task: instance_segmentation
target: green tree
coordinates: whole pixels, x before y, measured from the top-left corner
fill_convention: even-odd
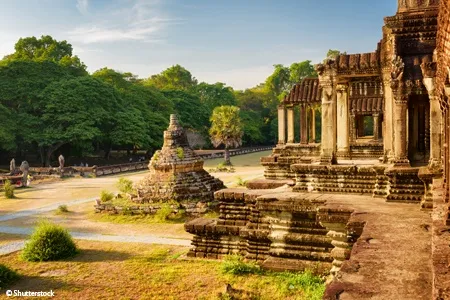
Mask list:
[[[289,68],[284,66],[280,64],[273,65],[275,69],[273,73],[266,79],[265,84],[267,88],[275,97],[279,97],[283,93],[289,92],[291,85],[290,76],[290,72]]]
[[[191,73],[183,67],[179,65],[175,65],[163,71],[159,74],[153,75],[149,78],[143,81],[143,84],[153,86],[160,89],[171,90],[190,90],[194,88],[197,84],[197,80],[193,77]]]
[[[317,77],[317,74],[310,60],[300,62],[291,64],[290,69],[289,67],[290,73],[290,81],[295,84],[296,83],[301,82],[304,78],[311,77]]]
[[[15,60],[49,61],[55,62],[67,68],[74,75],[87,75],[86,67],[77,56],[73,56],[72,50],[72,45],[65,41],[57,41],[50,36],[47,35],[40,38],[32,37],[20,38],[15,45],[15,52],[9,55],[5,56],[4,60],[8,61]]]
[[[196,93],[199,95],[202,105],[205,106],[208,111],[208,115],[210,115],[215,107],[223,105],[236,105],[236,100],[232,88],[225,86],[225,84],[219,82],[214,84],[210,84],[203,82],[196,86]]]
[[[330,59],[335,59],[340,55],[345,55],[348,53],[346,52],[340,52],[339,50],[333,49],[329,49],[327,53],[327,57],[325,58]]]
[[[63,145],[70,143],[89,141],[100,139],[104,140],[111,139],[111,135],[116,128],[115,112],[121,111],[119,96],[115,89],[96,79],[87,76],[58,81],[51,84],[41,93],[44,104],[42,116],[33,120],[38,124],[28,138],[34,141],[38,144],[42,158],[46,165],[50,165],[51,155]]]
[[[212,143],[215,148],[223,144],[225,147],[225,153],[224,157],[226,166],[231,164],[230,160],[229,149],[231,147],[239,147],[242,143],[242,138],[243,134],[240,116],[239,115],[239,108],[235,106],[221,106],[214,109],[210,119],[212,125],[209,131]]]

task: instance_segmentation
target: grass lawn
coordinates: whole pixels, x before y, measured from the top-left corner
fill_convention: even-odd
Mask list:
[[[147,245],[132,243],[121,243],[78,241],[77,243],[81,251],[78,255],[71,259],[55,262],[30,263],[21,260],[18,253],[14,253],[0,257],[0,264],[4,264],[19,273],[22,278],[6,288],[13,290],[47,291],[52,289],[55,293],[55,299],[218,299],[218,293],[223,291],[228,282],[235,288],[257,293],[257,299],[320,299],[324,289],[323,285],[315,286],[315,289],[310,289],[298,280],[299,276],[295,276],[285,273],[267,273],[260,275],[253,274],[240,276],[221,273],[221,261],[191,260],[179,259],[188,251],[187,247]],[[4,295],[4,289],[0,294]]]

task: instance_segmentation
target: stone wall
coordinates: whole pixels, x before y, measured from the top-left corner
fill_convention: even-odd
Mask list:
[[[185,224],[185,229],[194,235],[192,243],[193,247],[187,255],[192,257],[220,259],[229,254],[242,254],[246,259],[258,261],[265,268],[278,271],[285,270],[297,271],[295,270],[313,269],[320,273],[338,269],[342,261],[348,258],[353,240],[357,233],[362,231],[346,227],[353,211],[340,208],[328,208],[324,210],[319,209],[325,205],[325,200],[319,200],[320,194],[315,195],[292,192],[287,188],[272,190],[225,189],[215,193],[215,199],[219,201],[220,215],[218,219],[196,219]],[[332,251],[336,247],[345,248],[344,252],[340,250]]]

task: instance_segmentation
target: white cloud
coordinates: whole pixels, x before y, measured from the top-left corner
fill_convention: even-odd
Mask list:
[[[86,15],[88,11],[89,1],[87,0],[77,0],[77,2],[76,6],[78,10],[79,10],[81,14]]]
[[[87,24],[80,25],[68,32],[71,40],[82,43],[87,44],[106,42],[128,41],[132,40],[159,43],[164,41],[160,36],[167,26],[180,22],[180,20],[172,19],[166,16],[161,8],[160,1],[130,0],[122,2],[122,6],[114,10],[106,10],[92,15],[93,21]],[[80,3],[87,5],[87,0],[78,0],[79,6],[83,6]]]

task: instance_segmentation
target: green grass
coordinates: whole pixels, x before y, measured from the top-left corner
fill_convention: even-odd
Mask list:
[[[223,274],[221,270],[224,263],[217,260],[183,259],[189,247],[155,245],[128,243],[96,242],[79,240],[78,244],[80,251],[74,258],[55,262],[32,263],[20,260],[16,253],[0,256],[0,263],[20,271],[21,278],[16,282],[8,285],[8,289],[43,290],[55,290],[60,299],[112,299],[118,295],[130,299],[217,299],[218,293],[223,291],[226,284],[231,284],[233,288],[245,291],[257,295],[257,299],[284,300],[312,300],[321,299],[324,289],[323,281],[307,272],[303,273],[280,273],[263,271],[259,274],[248,273],[244,275]],[[56,277],[45,277],[37,275],[50,272],[63,272],[67,275]]]
[[[67,205],[59,205],[55,213],[55,214],[59,215],[68,213],[69,211]]]
[[[122,177],[121,179],[120,177],[116,185],[120,192],[125,193],[132,194],[136,193],[135,192],[133,188],[133,182],[129,179]]]
[[[103,202],[107,202],[113,200],[114,196],[115,195],[111,192],[104,190],[102,190],[100,196],[100,200]]]
[[[260,157],[267,156],[268,156],[273,152],[271,151],[261,151],[263,152],[258,152],[241,155],[236,156],[232,156],[230,159],[233,166],[236,167],[257,167],[261,166],[260,161]],[[214,168],[218,166],[220,164],[224,162],[224,158],[219,158],[215,159],[205,160],[205,161],[204,165],[205,169],[210,168]]]

